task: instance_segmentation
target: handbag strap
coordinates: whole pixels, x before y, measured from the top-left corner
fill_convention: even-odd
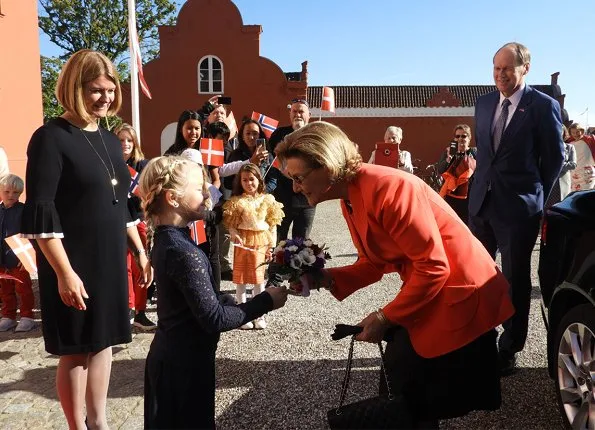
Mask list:
[[[340,397],[339,404],[336,410],[336,414],[340,414],[340,408],[343,406],[346,396],[350,380],[353,359],[353,355],[355,340],[356,335],[352,335],[351,339],[347,362],[346,365],[346,370],[342,386]],[[378,342],[381,360],[381,366],[382,372],[384,376],[387,388],[388,396],[388,400],[393,400],[394,397],[391,391],[390,382],[386,371],[385,364],[385,357],[383,348],[381,342]]]

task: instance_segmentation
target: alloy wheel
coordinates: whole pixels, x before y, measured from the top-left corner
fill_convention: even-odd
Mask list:
[[[558,368],[557,379],[559,390],[559,398],[569,424],[574,429],[595,429],[595,423],[595,364],[594,360],[595,352],[595,333],[588,327],[578,321],[567,326],[560,340],[558,351]]]

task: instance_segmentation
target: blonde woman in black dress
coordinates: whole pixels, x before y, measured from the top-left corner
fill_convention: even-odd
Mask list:
[[[27,198],[23,215],[23,235],[36,241],[43,330],[46,352],[60,356],[56,378],[57,393],[70,429],[107,428],[106,403],[112,360],[111,346],[132,341],[128,313],[126,260],[127,238],[144,269],[143,282],[150,282],[152,273],[135,225],[127,208],[127,194],[131,178],[123,158],[120,143],[115,135],[98,125],[99,119],[116,113],[121,103],[121,91],[115,67],[103,54],[89,50],[82,50],[75,53],[63,67],[56,88],[57,99],[66,111],[62,116],[48,122],[34,133],[29,144],[26,183]]]

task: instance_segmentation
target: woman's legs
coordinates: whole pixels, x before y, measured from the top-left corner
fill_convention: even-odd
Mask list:
[[[69,429],[85,429],[84,403],[87,380],[87,364],[88,354],[61,355],[58,366],[56,377],[56,384],[57,392]]]
[[[86,406],[88,428],[97,429],[107,429],[106,408],[107,394],[111,370],[112,354],[111,346],[97,353],[65,355],[60,357],[56,378],[57,393],[69,427],[71,429],[86,429],[84,407]]]
[[[106,406],[112,362],[112,348],[108,347],[101,351],[93,354],[89,354],[88,359],[87,384],[85,396],[87,412],[88,426],[92,429],[108,429],[106,413]]]

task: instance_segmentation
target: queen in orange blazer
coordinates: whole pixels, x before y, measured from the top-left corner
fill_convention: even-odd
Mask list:
[[[342,211],[358,253],[358,260],[352,265],[324,270],[325,283],[337,299],[342,300],[361,288],[377,282],[387,273],[398,272],[404,283],[394,299],[359,323],[364,329],[357,339],[377,343],[391,325],[406,328],[406,343],[410,342],[421,363],[431,363],[433,359],[456,353],[489,333],[490,362],[493,366],[493,373],[497,379],[495,327],[512,316],[514,310],[508,294],[509,284],[485,249],[445,201],[425,183],[414,175],[391,168],[362,163],[357,147],[338,127],[324,122],[314,122],[288,135],[277,149],[277,154],[284,164],[286,175],[294,180],[294,191],[304,193],[311,205],[327,200],[340,199]],[[456,364],[449,363],[452,372],[457,373]],[[467,410],[478,409],[472,406]]]

